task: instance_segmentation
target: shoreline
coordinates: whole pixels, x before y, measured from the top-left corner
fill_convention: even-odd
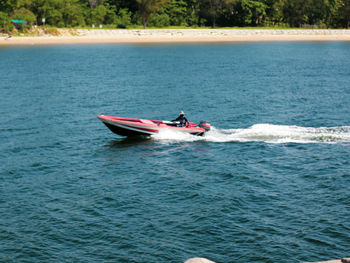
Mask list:
[[[72,36],[72,29],[58,29],[60,36],[45,35],[9,37],[5,35],[0,36],[0,46],[25,45],[39,45],[62,44],[81,44],[126,43],[134,44],[171,43],[183,43],[240,42],[276,42],[280,41],[291,42],[314,41],[350,41],[350,29],[337,30],[303,29],[143,29],[139,30],[107,29],[75,29]]]
[[[191,258],[184,262],[185,263],[216,263],[212,261],[205,258],[201,258],[197,257],[195,258]],[[341,258],[343,259],[331,260],[326,261],[312,262],[315,263],[350,263],[350,258]],[[311,262],[303,262],[306,263],[313,263]]]

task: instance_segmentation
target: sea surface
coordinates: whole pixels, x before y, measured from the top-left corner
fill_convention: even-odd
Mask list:
[[[251,262],[286,263],[324,260],[350,256],[350,43],[341,42],[259,43],[152,45],[77,45],[0,47],[0,262],[125,262],[146,263],[161,262],[178,263],[192,257],[204,257],[219,263]],[[181,109],[192,122],[207,120],[214,128],[203,137],[166,132],[150,138],[124,138],[112,133],[97,118],[98,114],[161,120],[175,119]]]

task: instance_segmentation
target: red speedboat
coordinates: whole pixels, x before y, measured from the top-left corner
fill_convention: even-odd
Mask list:
[[[194,135],[202,135],[206,132],[210,130],[210,124],[202,121],[198,126],[196,123],[190,123],[186,126],[182,127],[177,122],[154,120],[140,119],[119,117],[100,115],[98,115],[98,118],[113,132],[119,135],[124,136],[133,136],[142,135],[147,136],[156,134],[164,130],[170,130],[178,132],[182,132]]]

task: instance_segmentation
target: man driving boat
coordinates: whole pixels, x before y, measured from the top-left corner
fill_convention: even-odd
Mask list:
[[[178,117],[174,120],[171,121],[174,122],[179,122],[179,125],[176,125],[180,127],[184,127],[190,124],[189,123],[189,122],[185,116],[185,115],[184,111],[181,111]]]

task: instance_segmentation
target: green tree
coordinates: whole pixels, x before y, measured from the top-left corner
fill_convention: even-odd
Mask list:
[[[129,10],[132,14],[136,14],[137,13],[139,9],[139,5],[137,1],[138,0],[104,0],[104,4],[107,3],[111,6],[115,6],[117,11],[118,11],[121,9],[125,9]]]
[[[307,24],[314,25],[318,25],[325,24],[327,17],[327,11],[328,11],[330,7],[329,2],[328,0],[312,0],[308,2],[307,3],[307,7],[306,5],[305,11],[307,19]]]
[[[148,20],[150,17],[150,15],[154,13],[158,10],[168,2],[168,0],[137,0],[137,2],[139,5],[139,11],[142,18],[142,23],[144,27],[145,28],[146,28]]]
[[[200,17],[199,12],[200,14],[200,4],[201,0],[184,0],[184,1],[186,4],[186,23],[190,26],[197,26],[201,24]],[[203,17],[202,19],[204,19]]]
[[[65,26],[81,26],[86,24],[85,21],[86,16],[87,18],[87,13],[85,8],[83,8],[81,4],[79,4],[77,0],[72,0],[68,1],[60,0],[65,2],[64,8],[62,11],[64,23]]]
[[[250,0],[242,0],[241,2],[242,10],[244,14],[244,16],[245,24],[255,26],[262,24],[263,24],[264,20],[266,16],[266,12],[267,6],[263,3],[258,1]]]
[[[106,14],[104,18],[104,23],[107,24],[115,24],[117,19],[116,11],[116,7],[113,5],[107,4],[109,3],[104,3],[104,5],[106,8]]]
[[[238,0],[225,0],[223,3],[222,8],[217,20],[217,24],[220,26],[233,26],[238,24],[237,21],[238,9],[240,9],[236,7],[240,4],[240,1]]]
[[[222,12],[222,8],[223,6],[224,0],[202,0],[201,4],[200,6],[201,10],[200,14],[205,18],[206,18],[209,23],[209,20],[212,27],[216,27],[217,18],[219,17]]]
[[[37,9],[38,14],[38,19],[41,23],[42,18],[45,18],[47,24],[54,26],[64,27],[63,11],[65,6],[65,4],[63,0],[45,0]]]
[[[286,2],[283,8],[283,13],[284,19],[290,26],[295,27],[300,27],[300,25],[306,23],[308,20],[306,9],[307,5],[310,4],[310,0],[286,0]]]
[[[59,10],[54,9],[50,9],[47,14],[48,14],[48,18],[46,18],[44,17],[48,24],[51,25],[55,26],[62,27],[64,26],[63,15]]]
[[[132,17],[132,13],[126,8],[124,8],[119,10],[116,19],[116,24],[119,24],[129,26],[131,23]]]
[[[12,3],[14,2],[10,0],[0,0],[0,11],[4,12],[8,14],[9,14],[17,7],[16,3]]]
[[[350,28],[350,0],[343,0],[339,8],[339,20],[340,26],[346,28]]]
[[[329,0],[328,2],[329,8],[325,11],[327,12],[326,17],[326,23],[328,27],[335,27],[339,26],[337,23],[339,11],[340,7],[342,6],[343,0]]]
[[[170,24],[176,26],[187,26],[186,18],[187,16],[187,5],[185,1],[181,0],[171,0],[165,8],[168,15],[169,16]]]
[[[265,3],[267,7],[266,10],[266,21],[268,25],[278,25],[284,22],[283,11],[283,10],[285,3],[286,0],[266,0]]]
[[[9,29],[10,18],[8,14],[4,12],[0,11],[0,32],[2,31],[6,32],[10,30]]]
[[[107,8],[103,5],[98,5],[96,8],[91,10],[91,23],[96,25],[103,24],[105,18],[107,14]]]
[[[170,26],[170,19],[169,15],[164,11],[166,10],[159,10],[161,11],[151,14],[151,15],[148,22],[149,26],[160,27],[165,27]]]
[[[210,15],[212,19],[212,27],[215,28],[216,26],[216,22],[218,14],[221,10],[222,8],[223,0],[209,0],[210,11]]]

